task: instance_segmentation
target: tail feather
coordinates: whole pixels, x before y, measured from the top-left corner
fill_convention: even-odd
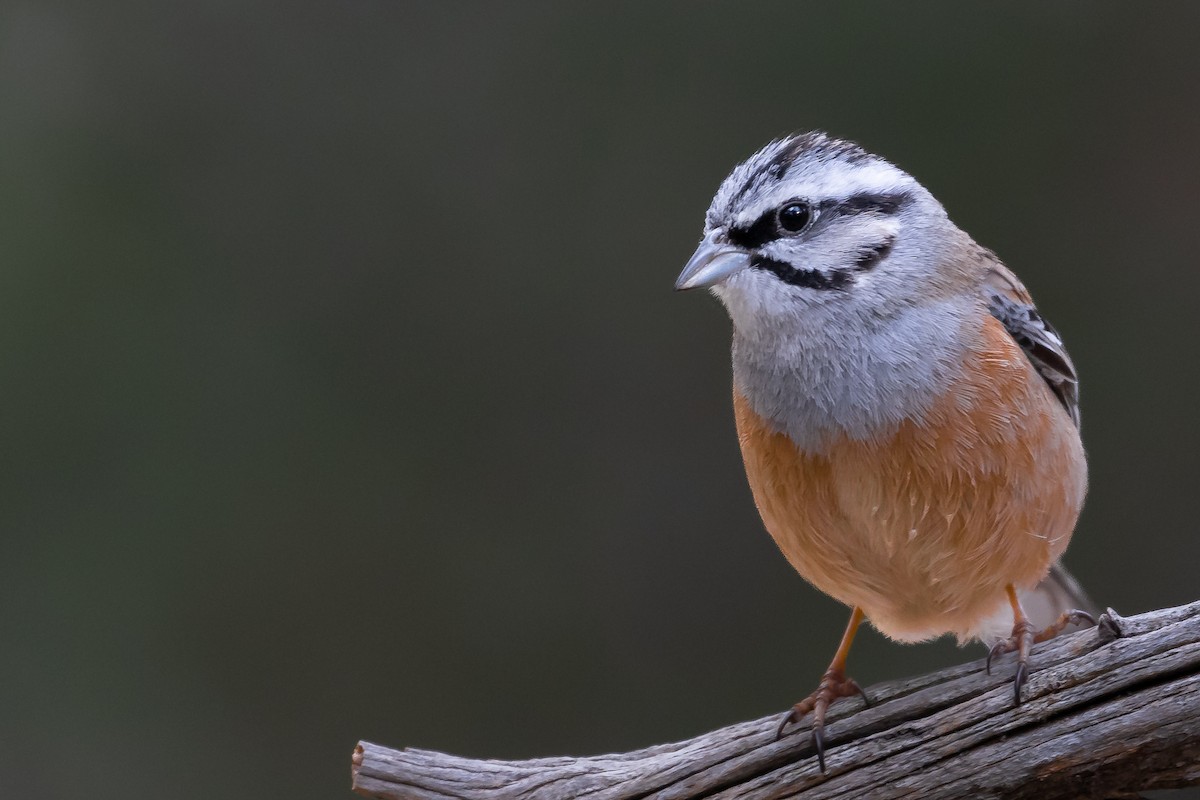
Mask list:
[[[1079,610],[1097,616],[1101,611],[1085,592],[1077,580],[1059,563],[1055,563],[1042,581],[1031,589],[1018,589],[1018,597],[1026,614],[1033,624],[1035,631],[1045,628],[1056,622],[1063,613],[1069,610]],[[1011,612],[1006,602],[1002,609],[979,626],[976,635],[980,640],[989,645],[1011,636],[1013,621]],[[1062,632],[1067,633],[1078,630],[1080,626],[1071,625]]]
[[[1055,622],[1063,612],[1070,610],[1079,610],[1097,616],[1101,611],[1086,593],[1076,579],[1059,562],[1053,565],[1049,573],[1034,589],[1017,593],[1022,605],[1037,630],[1044,628]]]

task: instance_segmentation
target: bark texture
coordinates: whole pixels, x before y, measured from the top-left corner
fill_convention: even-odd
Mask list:
[[[775,741],[776,716],[732,725],[682,742],[622,754],[509,761],[477,760],[417,749],[394,750],[363,741],[354,750],[352,772],[354,790],[364,796],[396,800],[562,800],[585,797],[589,800],[754,800],[840,798],[1006,799],[1104,798],[1133,797],[1137,791],[1200,785],[1200,603],[1123,618],[1110,609],[1095,627],[1035,647],[1032,673],[1017,707],[1012,694],[1013,655],[999,657],[990,676],[979,661],[907,680],[881,684],[867,690],[874,704],[866,709],[858,698],[835,703],[826,724],[828,773],[820,773],[805,723]]]

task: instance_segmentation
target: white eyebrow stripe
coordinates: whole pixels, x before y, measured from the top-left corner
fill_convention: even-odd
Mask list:
[[[882,161],[874,161],[863,164],[853,165],[842,164],[826,166],[822,173],[822,180],[817,184],[823,192],[826,198],[846,198],[859,194],[885,194],[894,193],[911,185],[913,181],[909,176],[889,163]]]
[[[816,204],[838,203],[855,196],[903,194],[921,188],[912,177],[886,160],[868,153],[854,143],[835,139],[821,132],[814,131],[786,137],[770,142],[748,159],[736,165],[720,186],[705,216],[705,232],[722,225],[745,227],[792,199],[800,199]]]
[[[794,198],[800,197],[816,203],[828,200],[845,200],[857,195],[870,194],[886,195],[904,193],[916,183],[911,177],[887,162],[875,161],[856,165],[827,163],[817,180],[806,180],[804,176],[797,175],[795,181],[787,178],[775,188],[741,210],[732,221],[736,227],[750,226],[765,213]]]

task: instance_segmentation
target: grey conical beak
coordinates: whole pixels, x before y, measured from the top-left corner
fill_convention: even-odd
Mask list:
[[[713,232],[703,239],[679,276],[675,284],[675,290],[686,290],[711,286],[750,266],[751,257],[745,250],[717,240],[719,233]]]

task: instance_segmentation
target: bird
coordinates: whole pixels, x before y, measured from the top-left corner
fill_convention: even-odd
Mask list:
[[[1080,435],[1079,379],[1059,333],[1037,309],[1028,290],[1007,266],[952,221],[941,203],[911,175],[853,142],[815,130],[774,139],[732,170],[718,189],[705,216],[702,239],[675,283],[676,290],[707,288],[722,302],[732,322],[733,410],[746,476],[763,524],[793,568],[813,586],[852,609],[846,631],[817,689],[782,716],[775,737],[812,712],[812,739],[822,773],[826,770],[824,725],[828,707],[839,698],[866,694],[846,672],[847,653],[863,620],[891,639],[909,644],[948,635],[989,645],[987,669],[995,656],[1015,651],[1014,702],[1028,677],[1031,647],[1067,629],[1095,624],[1091,601],[1061,563],[1087,492],[1087,463]]]

